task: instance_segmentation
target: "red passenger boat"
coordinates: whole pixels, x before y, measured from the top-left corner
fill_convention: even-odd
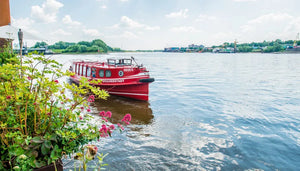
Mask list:
[[[148,101],[149,93],[149,84],[154,81],[154,78],[150,78],[149,73],[143,65],[138,65],[132,56],[131,58],[113,59],[107,59],[107,62],[97,62],[79,61],[73,62],[73,67],[69,67],[75,74],[69,78],[73,81],[78,83],[81,77],[86,77],[90,80],[98,80],[98,79],[102,80],[102,84],[94,84],[94,86],[98,86],[102,89],[106,90],[109,94],[121,96],[141,100]]]

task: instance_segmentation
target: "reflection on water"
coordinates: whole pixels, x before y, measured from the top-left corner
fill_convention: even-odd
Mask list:
[[[132,119],[131,124],[140,125],[147,125],[151,123],[154,116],[153,116],[151,108],[148,106],[150,106],[149,102],[143,101],[139,101],[131,99],[111,95],[107,100],[99,99],[90,105],[96,109],[93,110],[97,109],[98,112],[103,111],[111,111],[112,113],[112,118],[109,120],[113,123],[121,122],[120,121],[123,117],[125,114],[130,113],[132,117]]]
[[[93,109],[93,114],[99,114],[101,110],[102,111],[111,111],[112,113],[112,117],[109,121],[115,124],[121,121],[121,120],[124,116],[124,115],[128,113],[131,114],[132,118],[131,124],[140,125],[146,125],[151,124],[152,120],[154,117],[152,113],[152,109],[149,107],[150,103],[146,101],[141,101],[122,97],[118,96],[111,95],[106,99],[108,100],[101,99],[97,99],[92,103],[89,105],[94,108]],[[66,79],[69,84],[75,83],[70,80],[72,79]]]
[[[150,85],[149,103],[112,96],[107,100],[98,100],[92,104],[92,110],[96,114],[103,110],[113,112],[112,123],[118,123],[127,112],[132,114],[132,124],[121,134],[116,133],[112,137],[95,142],[102,154],[110,153],[104,162],[108,164],[107,170],[253,170],[257,169],[266,170],[300,170],[300,114],[300,78],[300,54],[216,54],[204,53],[200,54],[186,53],[119,53],[106,55],[127,57],[134,56],[149,69],[151,76],[155,78],[156,82]],[[66,69],[68,69],[70,61],[77,59],[98,59],[99,55],[62,55],[56,57],[62,64],[67,64]],[[73,168],[71,164],[64,169]]]

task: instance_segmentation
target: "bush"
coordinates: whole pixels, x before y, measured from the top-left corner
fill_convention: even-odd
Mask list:
[[[90,86],[88,81],[85,77],[80,81],[79,85],[64,83],[60,84],[57,79],[64,76],[70,76],[74,74],[68,71],[64,72],[59,69],[63,66],[54,60],[40,56],[34,56],[30,55],[24,58],[25,63],[23,65],[7,63],[0,66],[0,128],[0,155],[0,170],[14,169],[29,170],[54,163],[65,155],[70,155],[77,152],[81,152],[85,144],[103,137],[110,136],[114,127],[106,121],[112,114],[108,112],[101,114],[98,124],[91,124],[91,120],[96,121],[94,117],[85,112],[90,112],[89,102],[93,102],[97,98],[105,98],[109,95],[104,91],[96,87]],[[65,91],[71,91],[73,98],[67,98]],[[123,120],[126,124],[132,119],[126,116]],[[82,94],[88,93],[92,93],[87,100]],[[102,81],[91,81],[97,85]],[[121,131],[123,127],[119,125]]]

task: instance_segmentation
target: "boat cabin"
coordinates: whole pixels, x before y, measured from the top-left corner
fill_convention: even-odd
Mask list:
[[[131,66],[132,64],[132,59],[128,58],[125,58],[121,59],[107,59],[107,63],[108,65],[112,65],[127,66]]]
[[[94,78],[120,78],[126,76],[137,74],[140,72],[147,72],[146,69],[141,66],[132,64],[134,63],[132,58],[126,58],[116,59],[110,58],[106,60],[108,61],[106,62],[89,62],[85,61],[75,62],[73,64],[72,70],[79,76],[89,77]]]

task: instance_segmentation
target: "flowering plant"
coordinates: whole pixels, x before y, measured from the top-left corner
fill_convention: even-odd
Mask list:
[[[110,136],[115,127],[107,123],[107,118],[112,117],[110,112],[99,113],[102,119],[102,125],[90,124],[94,117],[86,113],[91,111],[89,104],[97,98],[105,99],[108,95],[106,92],[96,87],[90,86],[87,79],[83,78],[78,85],[66,83],[60,83],[59,78],[72,75],[69,71],[63,72],[61,69],[62,65],[54,60],[40,56],[29,55],[24,59],[25,63],[21,66],[18,62],[14,64],[7,63],[0,66],[0,143],[0,170],[8,169],[13,170],[29,170],[42,167],[58,161],[65,155],[70,155],[79,151],[83,148],[85,144],[103,137]],[[87,100],[82,94],[92,93]],[[66,94],[69,90],[73,97],[69,99]],[[127,118],[122,120],[127,124],[130,119],[127,114]],[[101,82],[93,80],[94,84]],[[119,130],[124,128],[119,124]]]

